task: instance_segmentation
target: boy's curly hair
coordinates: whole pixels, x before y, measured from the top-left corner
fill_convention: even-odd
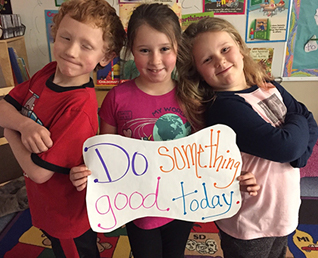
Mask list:
[[[116,11],[107,1],[103,0],[68,0],[70,1],[63,2],[59,9],[59,12],[54,16],[53,20],[54,24],[52,28],[52,35],[55,40],[57,31],[59,27],[61,20],[67,15],[76,20],[83,23],[93,23],[97,28],[101,28],[103,32],[103,39],[107,42],[108,48],[106,50],[106,54],[110,54],[114,52],[118,57],[125,42],[126,34],[120,19],[116,13]]]

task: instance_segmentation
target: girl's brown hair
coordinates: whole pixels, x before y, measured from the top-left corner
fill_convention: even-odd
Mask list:
[[[165,34],[168,38],[174,49],[176,49],[181,40],[181,29],[178,16],[174,12],[168,5],[157,3],[151,4],[142,4],[135,9],[130,17],[127,29],[127,51],[132,51],[133,46],[136,35],[138,28],[142,25],[148,25],[152,28],[160,32]]]
[[[182,33],[180,22],[178,16],[174,12],[168,5],[157,3],[151,4],[142,4],[136,8],[133,12],[131,16],[128,24],[127,35],[127,49],[125,54],[125,58],[128,58],[129,54],[131,53],[138,28],[142,25],[148,25],[154,29],[165,34],[171,42],[173,48],[178,52],[181,43]],[[181,94],[182,90],[179,84],[176,87],[176,97],[181,109],[182,109],[194,129],[194,125],[192,117],[189,116],[187,112],[188,108],[187,107],[188,103],[195,101],[192,97]]]

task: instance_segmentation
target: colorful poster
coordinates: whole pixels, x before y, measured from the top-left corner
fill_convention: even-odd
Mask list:
[[[53,46],[54,40],[53,35],[52,37],[51,29],[53,25],[53,18],[56,13],[58,13],[58,10],[45,10],[45,21],[47,36],[48,48],[49,54],[49,58],[50,62],[53,61],[54,61],[54,57],[52,53]]]
[[[0,0],[0,14],[12,14],[11,0]]]
[[[287,37],[287,29],[288,25],[289,17],[290,0],[248,0],[247,7],[248,12],[247,13],[246,36],[246,43],[273,42],[281,42],[286,41]]]
[[[67,0],[55,0],[55,4],[56,6],[60,6],[62,3],[66,1]]]
[[[132,2],[134,3],[126,4],[120,4],[119,7],[119,16],[125,30],[126,31],[127,31],[128,23],[131,15],[133,11],[136,7],[140,5],[140,3],[138,3]]]
[[[148,2],[144,0],[118,0],[118,3],[121,4],[130,4],[143,3]],[[149,2],[154,3],[160,3],[169,4],[178,3],[178,0],[150,0],[152,1],[147,1]]]
[[[168,141],[153,141],[141,140],[112,134],[95,136],[88,139],[83,145],[83,154],[85,163],[92,173],[88,178],[86,202],[90,223],[93,230],[97,232],[110,232],[135,219],[148,216],[164,217],[196,222],[208,222],[233,216],[241,208],[241,196],[239,182],[236,178],[240,175],[242,162],[240,152],[236,144],[235,133],[230,127],[223,125],[214,125],[186,137]],[[167,124],[177,130],[185,130],[174,118],[169,116],[159,122]],[[124,116],[131,115],[127,112],[119,115]],[[156,124],[154,130],[159,130]]]
[[[232,14],[230,15],[237,14],[244,14],[245,8],[245,0],[203,0],[203,8],[204,12],[214,12],[216,16],[217,15],[227,15]]]
[[[213,17],[214,15],[214,13],[212,12],[203,12],[205,13],[200,13],[190,14],[182,15],[182,31],[183,31],[192,23],[194,23],[206,17]]]
[[[101,69],[96,72],[96,76],[95,87],[99,88],[104,87],[111,87],[115,86],[120,83],[120,58],[116,56],[113,60],[102,69]]]
[[[318,47],[317,43],[318,31],[318,0],[293,0],[293,7],[292,7],[290,27],[286,53],[285,63],[283,75],[285,77],[307,77],[318,76]]]
[[[262,65],[267,74],[271,76],[272,67],[273,55],[274,49],[272,48],[251,48],[250,50],[250,54],[253,59],[253,60]]]

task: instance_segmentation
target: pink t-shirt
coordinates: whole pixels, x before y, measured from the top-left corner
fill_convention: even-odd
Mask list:
[[[119,134],[127,137],[144,140],[157,141],[173,140],[187,136],[191,133],[191,128],[179,106],[175,96],[175,89],[163,95],[157,96],[149,95],[138,88],[133,80],[119,85],[113,88],[106,96],[102,104],[99,114],[100,118],[110,125],[116,127]],[[139,227],[145,229],[150,229],[159,227],[173,220],[172,219],[155,217],[147,217],[138,219],[133,222]]]
[[[242,171],[252,172],[255,176],[257,183],[261,186],[257,196],[251,196],[247,193],[242,192],[242,206],[238,213],[230,218],[216,221],[217,225],[225,232],[233,237],[246,240],[264,237],[278,237],[288,235],[294,231],[298,224],[298,212],[300,205],[300,175],[299,168],[294,168],[288,163],[275,162],[248,154],[241,152],[242,158]],[[278,90],[274,87],[267,90],[259,89],[249,93],[237,93],[240,97],[244,98],[263,119],[274,126],[278,126],[284,122],[283,119],[287,111],[286,107]],[[276,108],[271,110],[263,108],[267,102],[271,102],[271,106]]]

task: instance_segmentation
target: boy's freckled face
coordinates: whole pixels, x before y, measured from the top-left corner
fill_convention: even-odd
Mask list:
[[[83,77],[83,83],[87,82],[90,73],[95,68],[98,63],[104,62],[106,45],[103,39],[103,33],[101,28],[94,27],[93,24],[88,24],[82,23],[72,18],[67,14],[62,20],[57,31],[53,50],[55,59],[58,64],[56,76],[60,76],[64,78],[72,77],[72,79],[77,78],[77,76],[80,81]]]

